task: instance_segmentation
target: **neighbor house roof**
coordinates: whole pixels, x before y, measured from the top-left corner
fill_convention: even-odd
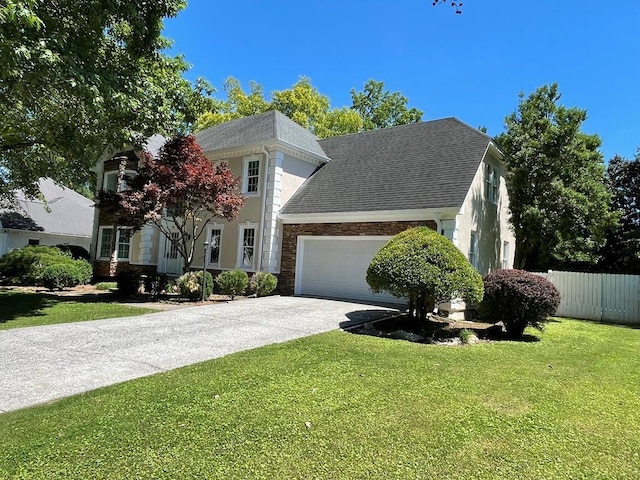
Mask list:
[[[331,160],[310,177],[285,205],[281,211],[283,215],[297,214],[418,209],[456,208],[462,205],[481,161],[491,141],[490,137],[454,118],[446,118],[427,122],[400,126],[319,140],[320,145]]]
[[[262,114],[232,120],[199,132],[195,135],[198,143],[205,152],[258,145],[275,141],[284,143],[326,159],[327,156],[319,144],[316,136],[278,111],[270,111]]]
[[[41,179],[38,184],[46,203],[39,199],[28,199],[21,190],[16,192],[17,204],[15,208],[9,209],[0,210],[0,228],[34,231],[63,235],[82,236],[91,236],[92,230],[94,209],[93,208],[94,202],[72,190],[58,185],[50,179]]]

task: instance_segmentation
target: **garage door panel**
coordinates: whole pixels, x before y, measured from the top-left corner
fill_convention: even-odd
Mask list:
[[[375,294],[371,292],[366,281],[366,272],[371,259],[386,242],[387,238],[377,239],[356,237],[350,239],[320,238],[303,238],[301,251],[297,260],[299,264],[299,284],[298,293],[312,295],[380,302],[386,302],[398,303],[402,301],[388,294]]]

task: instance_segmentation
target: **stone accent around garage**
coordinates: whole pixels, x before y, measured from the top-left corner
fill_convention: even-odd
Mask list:
[[[283,224],[282,253],[278,289],[282,295],[294,295],[296,263],[298,236],[352,236],[356,235],[371,236],[393,236],[409,228],[420,226],[426,226],[434,230],[438,227],[433,220],[418,220],[412,221],[370,222],[330,223],[292,224]]]

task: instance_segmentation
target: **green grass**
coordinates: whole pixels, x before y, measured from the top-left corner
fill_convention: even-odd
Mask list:
[[[139,315],[158,311],[151,309],[125,306],[112,303],[89,301],[79,301],[77,297],[72,300],[66,297],[36,293],[29,293],[4,290],[0,290],[0,330],[21,327],[25,327],[101,319]]]
[[[325,479],[503,478],[522,479],[640,479],[640,330],[567,320],[551,323],[537,341],[496,343],[459,347],[428,346],[335,332],[232,355],[220,359],[94,391],[53,404],[0,415],[0,477],[31,479],[219,478],[256,479],[320,478]]]
[[[97,290],[103,291],[117,288],[117,282],[100,282],[94,285]]]

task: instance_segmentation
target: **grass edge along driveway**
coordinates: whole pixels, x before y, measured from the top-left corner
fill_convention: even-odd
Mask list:
[[[550,324],[537,341],[495,343],[461,347],[430,346],[356,335],[337,331],[257,349],[79,395],[52,404],[0,415],[0,477],[5,478],[398,478],[640,478],[640,377],[640,330],[564,319]]]
[[[90,298],[80,301],[77,296],[73,298],[41,293],[34,293],[5,290],[0,290],[0,330],[15,328],[64,323],[133,316],[156,312],[157,310],[146,308],[132,307],[101,301],[95,301]]]

